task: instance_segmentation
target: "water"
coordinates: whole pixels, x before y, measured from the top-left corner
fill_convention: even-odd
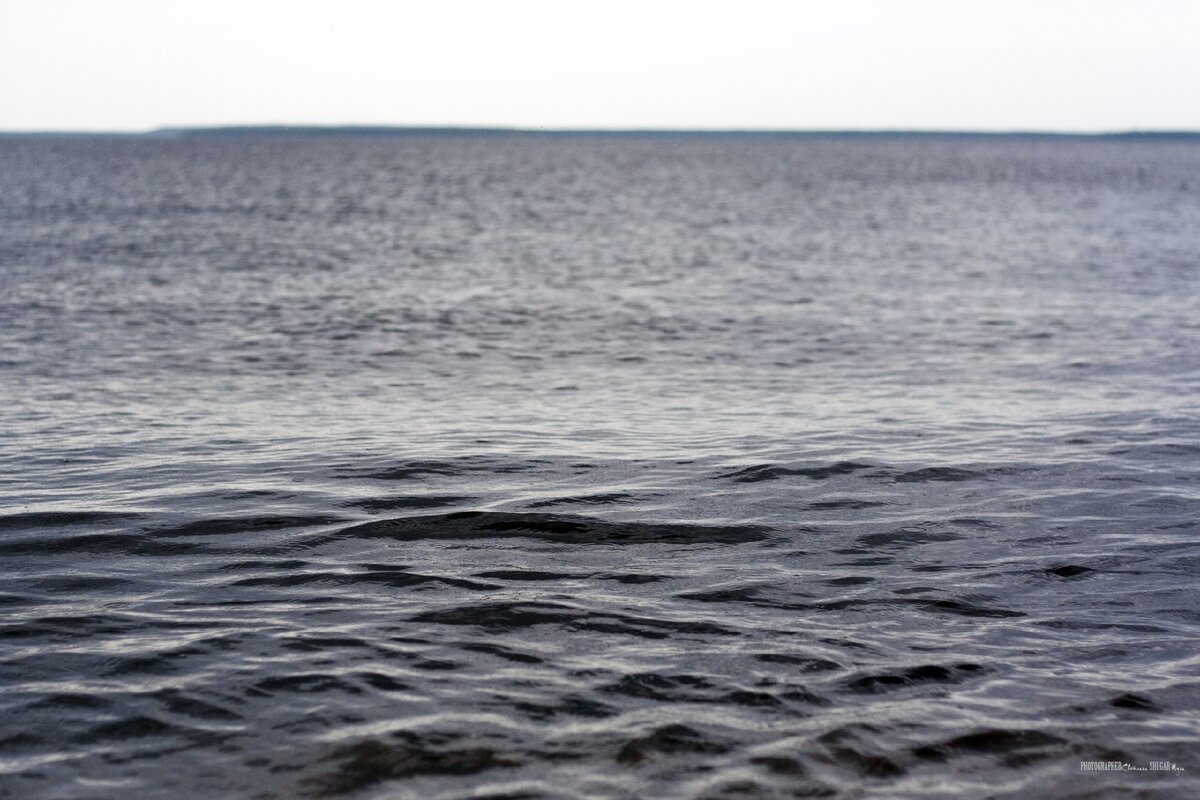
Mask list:
[[[11,139],[0,141],[0,719],[0,796],[16,798],[398,797],[1191,797],[1200,789],[1200,608],[1195,589],[1200,567],[1200,148],[1193,143],[1030,138],[434,137],[393,138]],[[1080,761],[1120,761],[1147,771],[1082,771]]]

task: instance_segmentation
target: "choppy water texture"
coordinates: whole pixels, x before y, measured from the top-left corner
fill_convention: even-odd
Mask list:
[[[1200,145],[1184,142],[987,139],[449,137],[0,140],[0,795],[7,798],[578,797],[1195,797],[1200,790],[1200,407]],[[1173,762],[1187,772],[1081,772],[1083,761]]]

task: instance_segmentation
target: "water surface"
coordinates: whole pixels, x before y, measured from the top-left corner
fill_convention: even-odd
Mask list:
[[[1195,588],[1200,568],[1200,147],[1190,142],[1062,139],[431,136],[414,138],[3,139],[0,160],[0,796],[17,798],[394,797],[1190,797],[1200,789],[1200,609]],[[1173,762],[1187,772],[1080,771],[1080,761]]]

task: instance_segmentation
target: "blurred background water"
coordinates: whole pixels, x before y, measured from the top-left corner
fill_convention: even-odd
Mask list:
[[[1200,403],[1200,148],[1193,142],[1075,138],[450,136],[411,137],[0,138],[0,797],[298,797],[1187,797],[1197,793],[1200,692]],[[1081,772],[1087,760],[1174,763],[1187,770]]]

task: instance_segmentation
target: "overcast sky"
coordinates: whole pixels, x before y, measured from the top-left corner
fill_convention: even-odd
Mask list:
[[[140,130],[160,126],[254,123],[491,125],[541,127],[1041,129],[1046,130],[1200,129],[1200,0],[649,0],[432,0],[428,2],[336,0],[0,0],[0,129]]]

